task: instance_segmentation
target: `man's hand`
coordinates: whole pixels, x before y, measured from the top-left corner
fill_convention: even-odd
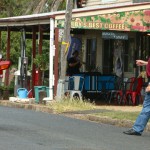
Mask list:
[[[147,86],[145,91],[148,92],[150,92],[150,85]]]
[[[146,61],[140,60],[136,60],[136,61],[137,66],[141,66],[146,65],[149,63]]]

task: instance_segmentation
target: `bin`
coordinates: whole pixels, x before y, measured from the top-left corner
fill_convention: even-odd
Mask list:
[[[41,102],[39,101],[44,98],[47,93],[46,88],[46,86],[34,86],[35,96],[35,102],[37,103]],[[40,97],[41,92],[42,93],[44,93],[46,94],[42,94]],[[43,95],[43,98],[42,96]]]

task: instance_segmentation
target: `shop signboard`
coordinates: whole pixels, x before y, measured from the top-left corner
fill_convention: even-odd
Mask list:
[[[150,32],[150,9],[145,10],[130,11],[124,12],[119,12],[107,14],[103,14],[92,16],[80,17],[76,18],[72,18],[71,24],[71,28],[82,29],[95,29],[106,30],[125,31],[135,31],[146,32]],[[64,28],[65,20],[56,20],[57,22],[57,27],[60,28]]]
[[[137,3],[146,2],[150,2],[150,0],[133,0],[133,3]]]
[[[102,38],[105,39],[113,39],[124,40],[128,40],[128,34],[124,33],[112,32],[102,32]]]

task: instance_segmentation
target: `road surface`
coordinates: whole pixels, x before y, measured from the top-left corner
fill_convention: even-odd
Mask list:
[[[4,107],[0,106],[0,150],[142,150],[140,149],[146,150],[150,150],[150,132],[144,132],[143,136],[137,137],[139,136],[134,136],[124,135],[122,132],[127,129],[104,124],[70,118],[60,115],[50,114],[21,109],[12,108]]]

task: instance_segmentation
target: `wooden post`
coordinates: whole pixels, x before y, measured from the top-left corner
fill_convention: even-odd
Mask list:
[[[41,25],[39,25],[39,40],[38,38],[39,42],[39,46],[38,53],[41,54],[42,54],[42,50],[43,36],[43,31]],[[38,85],[42,85],[42,79],[41,81],[42,75],[40,68],[38,71],[39,73],[39,81]]]
[[[36,55],[36,34],[35,27],[33,27],[32,32],[32,60],[34,60],[34,59]],[[35,65],[36,64],[32,63],[32,92],[34,96],[34,92],[35,80],[35,72],[36,70]],[[32,61],[32,62],[33,62],[34,61]]]
[[[57,85],[58,81],[58,54],[59,44],[58,40],[59,36],[58,38],[59,34],[58,36],[59,32],[59,29],[57,28],[55,28],[55,42],[54,40],[55,46],[55,50],[54,63],[54,80],[55,78],[54,85],[54,96],[56,96]]]
[[[1,43],[2,42],[1,39],[1,30],[0,32],[0,52],[2,47],[1,46],[2,46]]]
[[[10,30],[8,26],[7,31],[7,42],[6,55],[6,60],[10,60]],[[5,85],[8,86],[9,84],[9,69],[7,69],[5,75]]]

